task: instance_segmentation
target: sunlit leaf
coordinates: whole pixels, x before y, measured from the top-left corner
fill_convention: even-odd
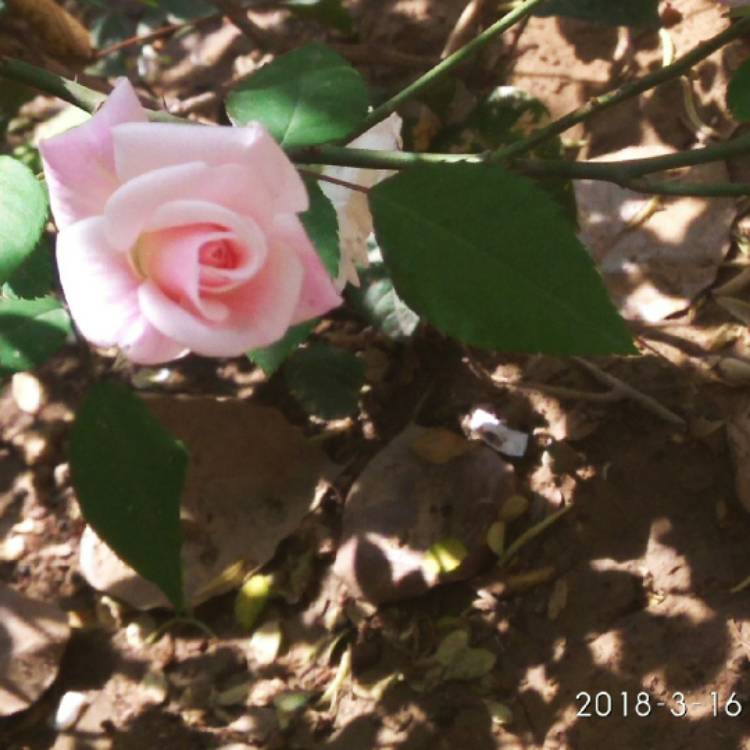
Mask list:
[[[507,351],[559,354],[622,354],[635,352],[630,333],[616,311],[589,254],[581,244],[560,208],[536,184],[497,165],[427,165],[403,172],[375,187],[370,195],[378,242],[399,294],[408,305],[442,331],[468,344]]]
[[[5,156],[0,156],[0,283],[4,283],[34,250],[46,225],[48,209],[47,195],[41,184],[30,170],[15,159]]]
[[[279,142],[286,147],[307,146],[345,138],[361,123],[367,113],[368,103],[367,89],[359,72],[337,53],[321,44],[311,44],[280,56],[234,88],[227,99],[227,110],[234,125],[244,125],[251,121],[261,121]]]

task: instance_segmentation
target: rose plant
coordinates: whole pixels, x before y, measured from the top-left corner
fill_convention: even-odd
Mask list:
[[[95,347],[115,347],[137,366],[168,362],[188,353],[211,357],[249,356],[270,373],[281,367],[292,390],[306,405],[325,405],[331,414],[356,408],[363,368],[351,354],[306,343],[318,319],[338,307],[353,285],[369,283],[356,269],[366,264],[368,242],[378,246],[383,259],[374,316],[395,318],[407,309],[412,333],[418,319],[470,347],[561,355],[636,355],[632,334],[618,314],[570,218],[549,187],[549,178],[568,189],[572,179],[604,180],[645,193],[728,197],[750,195],[748,185],[679,183],[654,177],[664,171],[750,152],[750,136],[740,135],[718,144],[654,158],[609,163],[565,160],[558,139],[568,128],[684,73],[731,41],[750,32],[750,18],[745,17],[662,68],[630,82],[552,122],[541,122],[541,104],[529,117],[478,107],[476,120],[511,123],[512,139],[478,138],[484,149],[462,154],[454,141],[441,152],[402,149],[401,106],[438,84],[491,41],[532,14],[569,16],[616,25],[660,25],[658,0],[522,0],[477,37],[385,101],[375,102],[360,73],[332,49],[316,43],[279,56],[230,89],[226,104],[232,127],[189,123],[143,107],[128,79],[119,79],[107,97],[21,61],[0,58],[0,76],[57,95],[94,114],[85,124],[41,142],[40,151],[56,232],[57,290],[46,253],[47,198],[33,171],[18,160],[0,155],[0,365],[6,373],[34,368],[69,339],[72,328]],[[131,390],[101,377],[116,372],[109,353],[92,370],[88,395],[77,416],[70,447],[74,484],[86,518],[124,559],[163,588],[177,609],[185,609],[181,589],[179,504],[187,463],[183,448],[153,420]],[[727,93],[736,120],[750,122],[750,61],[737,70]]]

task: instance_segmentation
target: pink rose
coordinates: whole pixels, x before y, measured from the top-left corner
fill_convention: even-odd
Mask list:
[[[290,326],[323,314],[342,302],[297,216],[309,207],[305,187],[291,162],[259,122],[240,128],[150,123],[128,80],[121,79],[100,111],[85,124],[40,144],[53,214],[58,225],[57,260],[64,293],[77,326],[86,338],[98,346],[119,346],[132,361],[149,365],[173,359],[189,350],[205,356],[236,356],[279,340]]]

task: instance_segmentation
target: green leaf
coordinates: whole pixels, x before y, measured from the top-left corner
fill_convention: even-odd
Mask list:
[[[272,593],[273,587],[273,576],[262,574],[255,574],[246,581],[236,595],[234,606],[235,619],[245,630],[252,630],[263,612]]]
[[[658,27],[660,23],[658,11],[658,0],[551,0],[534,13],[539,16],[564,16],[611,25],[634,26],[645,26]]]
[[[243,125],[256,120],[263,123],[280,144],[288,148],[320,144],[344,138],[354,131],[366,115],[368,106],[367,90],[361,75],[342,57],[322,44],[311,44],[281,56],[238,85],[230,94],[227,101],[228,114],[235,125]]]
[[[48,204],[45,190],[30,170],[15,159],[5,156],[0,156],[0,283],[4,283],[32,252],[36,246],[46,225]]]
[[[523,139],[531,133],[551,123],[551,114],[546,105],[534,96],[514,86],[503,85],[495,88],[484,100],[480,101],[465,121],[445,129],[436,140],[433,149],[438,151],[479,153],[495,150]],[[533,179],[560,204],[574,227],[578,229],[577,203],[571,180],[559,176]],[[561,138],[557,136],[545,141],[530,152],[531,156],[540,159],[561,159],[565,156]]]
[[[138,23],[135,19],[125,14],[120,10],[115,9],[104,13],[94,19],[91,25],[91,37],[94,47],[98,49],[104,49],[136,35]],[[87,68],[87,72],[92,75],[109,76],[127,75],[128,71],[126,62],[127,56],[127,50],[121,50],[102,57],[94,64]]]
[[[171,436],[150,413],[142,401],[123,385],[110,382],[100,382],[92,386],[78,414],[72,431],[70,450],[72,480],[86,520],[113,550],[142,576],[157,584],[179,613],[184,607],[181,556],[182,537],[180,521],[180,504],[189,457],[182,444]]]
[[[64,345],[71,330],[70,317],[54,297],[45,297],[40,299],[31,300],[11,299],[0,299],[0,373],[7,374],[14,372],[30,370],[42,364]]]
[[[351,33],[353,29],[353,20],[349,12],[342,4],[341,0],[284,0],[283,5],[302,18],[317,21],[346,33]]]
[[[282,339],[272,345],[249,352],[247,356],[251,361],[262,369],[267,376],[273,375],[296,349],[307,339],[314,329],[318,321],[314,319],[290,328]]]
[[[2,287],[2,296],[10,298],[32,300],[46,295],[52,291],[55,283],[55,270],[52,245],[49,235],[44,234],[33,251]]]
[[[370,194],[377,239],[399,295],[414,310],[444,332],[466,343],[493,349],[554,354],[635,354],[631,335],[614,308],[591,259],[558,206],[536,184],[497,165],[424,165],[397,175],[376,186]]]
[[[727,103],[735,119],[740,122],[750,121],[750,60],[746,60],[736,71],[733,75],[729,83],[727,93]]]
[[[398,295],[384,265],[380,262],[360,271],[360,288],[350,287],[347,292],[356,307],[364,314],[368,321],[381,330],[385,335],[394,340],[401,341],[411,337],[419,324],[419,316],[405,304]]]
[[[310,207],[300,217],[306,231],[321,258],[326,269],[334,280],[338,276],[340,257],[339,226],[336,211],[330,200],[322,190],[317,180],[306,176],[305,181],[310,201]]]
[[[2,81],[2,85],[0,85],[0,137],[2,137],[9,123],[16,115],[21,105],[26,101],[32,99],[35,93],[31,88],[15,82],[6,79]]]
[[[326,419],[334,419],[346,417],[357,409],[360,390],[364,383],[364,368],[362,363],[354,354],[322,344],[314,344],[295,353],[288,361],[284,370],[284,376],[291,391],[308,413]]]
[[[340,252],[337,215],[333,205],[321,189],[316,179],[306,177],[305,181],[310,200],[310,207],[300,218],[327,271],[334,279],[338,274]],[[293,352],[308,338],[319,321],[315,319],[290,328],[282,339],[272,345],[249,352],[247,356],[269,376],[273,375]]]

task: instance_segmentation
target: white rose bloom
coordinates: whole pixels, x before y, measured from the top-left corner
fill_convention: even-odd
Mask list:
[[[368,263],[367,241],[373,230],[373,224],[366,193],[350,189],[343,186],[321,180],[319,184],[332,203],[337,213],[339,228],[341,255],[338,277],[335,284],[339,291],[349,283],[360,286],[356,266],[366,267]],[[395,112],[347,145],[353,148],[379,150],[396,150],[402,148],[401,132],[402,120]],[[374,170],[355,167],[339,167],[329,166],[322,171],[324,175],[367,188],[371,188],[392,174],[391,170]]]

